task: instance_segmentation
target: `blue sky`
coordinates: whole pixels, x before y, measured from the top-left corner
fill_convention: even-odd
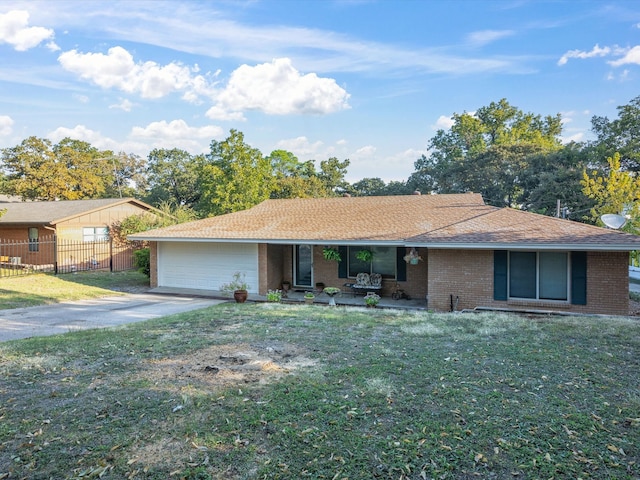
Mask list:
[[[277,148],[291,151],[301,160],[350,159],[348,181],[377,176],[385,180],[406,180],[438,128],[448,128],[452,113],[470,112],[503,98],[525,111],[544,115],[562,113],[565,140],[589,140],[591,116],[617,117],[617,107],[640,95],[640,1],[453,0],[449,1],[370,0],[128,1],[1,1],[0,12],[0,147],[13,147],[32,134],[56,142],[67,136],[90,142],[94,147],[146,156],[152,148],[181,148],[194,154],[208,152],[211,139],[223,140],[232,128],[243,131],[246,141],[266,155]]]

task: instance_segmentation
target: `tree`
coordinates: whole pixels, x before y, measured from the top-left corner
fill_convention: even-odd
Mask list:
[[[488,203],[499,206],[519,206],[522,201],[523,186],[521,180],[530,156],[550,153],[563,148],[560,141],[561,127],[561,115],[543,116],[523,112],[503,99],[480,108],[474,113],[453,114],[453,126],[448,131],[439,130],[429,143],[430,155],[421,157],[415,164],[416,171],[411,175],[407,183],[409,187],[425,192],[446,193],[481,192]]]
[[[312,198],[323,197],[328,195],[325,185],[318,176],[313,161],[300,162],[293,153],[283,150],[275,150],[267,157],[271,167],[273,180],[271,187],[270,198],[274,199],[293,198]]]
[[[588,162],[583,146],[572,142],[559,151],[548,154],[535,155],[529,158],[528,165],[522,176],[523,196],[527,203],[521,207],[526,210],[550,216],[557,215],[558,200],[560,201],[561,213],[564,217],[583,222],[591,222],[588,213],[594,205],[594,201],[585,195],[582,190],[583,173]]]
[[[123,197],[143,197],[146,190],[147,182],[145,168],[146,160],[134,154],[129,154],[122,152],[115,154],[111,151],[104,151],[102,160],[105,162],[106,180],[106,190],[104,196],[108,198]]]
[[[357,182],[353,183],[349,189],[349,193],[358,196],[369,196],[384,195],[384,190],[386,186],[385,182],[381,178],[375,177],[377,178],[364,178]]]
[[[52,147],[55,159],[66,171],[66,199],[70,200],[88,198],[98,198],[106,192],[105,177],[105,171],[109,172],[108,166],[105,166],[105,160],[101,159],[102,153],[87,142],[72,139],[67,137]]]
[[[189,208],[184,206],[163,202],[158,206],[159,214],[149,212],[137,215],[132,215],[116,222],[110,226],[109,231],[111,236],[117,243],[124,244],[129,243],[127,236],[133,234],[158,228],[161,228],[194,220],[197,218],[195,212]]]
[[[347,169],[350,163],[351,162],[347,159],[341,162],[336,157],[332,157],[327,160],[320,161],[320,170],[318,177],[325,187],[327,191],[334,195],[343,193],[347,191],[348,184],[344,179],[347,173]]]
[[[200,192],[198,186],[199,170],[205,157],[199,156],[194,157],[184,150],[174,148],[170,150],[164,149],[154,149],[149,153],[146,167],[147,177],[147,188],[146,201],[154,205],[166,203],[193,208],[198,202],[200,198]]]
[[[619,153],[615,153],[613,157],[609,157],[607,161],[609,168],[606,176],[594,169],[590,175],[584,170],[582,185],[584,194],[595,200],[596,204],[591,210],[592,219],[602,226],[600,218],[602,214],[624,214],[628,216],[629,220],[623,229],[632,233],[636,233],[640,224],[640,178],[633,172],[623,170],[621,166],[621,157]]]
[[[54,146],[50,141],[32,136],[22,141],[19,146],[2,149],[2,160],[7,173],[5,187],[7,193],[19,196],[26,200],[71,200],[101,197],[105,192],[105,164],[101,158],[104,154],[86,142],[66,138]]]
[[[203,163],[199,173],[201,196],[196,209],[203,215],[218,215],[247,209],[269,198],[271,190],[271,167],[268,159],[264,157],[258,149],[253,148],[244,142],[244,136],[241,132],[231,129],[229,137],[222,141],[211,141],[210,152]]]
[[[640,96],[631,100],[629,104],[618,107],[618,118],[611,121],[606,117],[592,116],[592,130],[598,138],[590,146],[593,150],[593,155],[596,165],[602,159],[611,157],[617,152],[620,156],[621,169],[640,172]]]
[[[24,200],[65,200],[125,196],[135,196],[135,181],[141,182],[143,178],[135,176],[139,166],[138,157],[122,154],[116,159],[111,151],[100,151],[86,142],[69,138],[65,138],[54,146],[51,141],[32,136],[22,141],[19,146],[2,149],[2,161],[6,174],[3,192],[19,196]]]

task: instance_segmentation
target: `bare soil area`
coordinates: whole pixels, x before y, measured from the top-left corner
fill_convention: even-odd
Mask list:
[[[297,369],[316,365],[316,361],[306,357],[303,350],[295,345],[277,342],[261,344],[236,344],[216,345],[185,355],[150,361],[143,365],[140,371],[141,377],[165,385],[173,385],[178,390],[186,384],[209,389],[241,386],[250,383],[269,383]]]

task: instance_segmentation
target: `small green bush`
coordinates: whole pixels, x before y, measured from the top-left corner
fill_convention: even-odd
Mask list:
[[[150,248],[144,248],[134,252],[135,259],[134,260],[134,264],[139,272],[143,273],[148,277],[150,277]]]
[[[267,293],[266,297],[268,302],[274,302],[276,303],[281,301],[282,297],[282,293],[281,291],[276,289],[277,290],[269,290]]]

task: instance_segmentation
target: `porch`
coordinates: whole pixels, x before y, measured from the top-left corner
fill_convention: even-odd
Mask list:
[[[150,290],[150,293],[198,296],[214,298],[224,298],[232,300],[229,295],[224,292],[217,290],[208,290],[162,287],[157,287]],[[400,299],[396,300],[388,296],[382,296],[377,308],[387,308],[417,310],[426,310],[428,306],[425,298]],[[353,296],[351,289],[346,287],[341,290],[343,291],[334,297],[337,306],[365,307],[364,296]],[[295,304],[305,304],[305,290],[289,291],[287,297],[282,299],[282,303]],[[313,304],[318,305],[329,305],[330,297],[324,293],[314,292],[315,296]],[[247,301],[256,302],[267,302],[266,295],[262,295],[250,293]]]

